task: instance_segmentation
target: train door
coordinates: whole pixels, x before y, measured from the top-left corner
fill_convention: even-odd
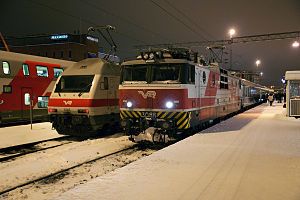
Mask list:
[[[30,117],[30,108],[31,100],[33,99],[33,95],[32,88],[21,88],[21,115],[21,119],[29,119]]]
[[[119,82],[119,78],[117,77],[108,77],[108,90],[107,97],[109,113],[118,113],[118,94],[117,96]]]

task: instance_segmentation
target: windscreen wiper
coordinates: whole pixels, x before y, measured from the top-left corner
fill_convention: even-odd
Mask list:
[[[89,84],[83,88],[81,90],[78,95],[79,97],[82,96],[82,95],[85,91],[87,89],[91,86],[92,86],[92,83]]]

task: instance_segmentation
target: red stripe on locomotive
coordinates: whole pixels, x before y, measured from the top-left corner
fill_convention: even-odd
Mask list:
[[[49,101],[48,106],[55,107],[100,107],[113,106],[117,106],[118,104],[118,100],[120,99],[60,99],[51,98]]]

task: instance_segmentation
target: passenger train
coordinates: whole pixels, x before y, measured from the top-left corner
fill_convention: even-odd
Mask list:
[[[127,134],[133,139],[135,135],[142,133],[149,127],[155,127],[155,133],[164,136],[175,137],[177,133],[198,130],[204,125],[215,120],[218,120],[232,113],[236,113],[244,108],[266,100],[266,94],[271,91],[267,88],[232,75],[226,70],[219,67],[217,63],[211,63],[207,65],[198,58],[197,54],[191,54],[189,50],[182,48],[176,49],[164,49],[156,51],[144,51],[136,59],[123,62],[121,66],[121,77],[119,89],[119,101],[121,124]]]
[[[120,67],[117,65],[104,59],[96,58],[90,58],[81,61],[66,69],[58,79],[49,100],[48,110],[52,124],[59,134],[82,136],[92,135],[97,133],[101,129],[109,129],[109,127],[119,127],[118,88],[120,77]]]
[[[55,84],[56,80],[60,75],[64,69],[74,64],[74,62],[36,56],[17,53],[2,51],[0,51],[0,106],[0,125],[12,122],[21,121],[28,121],[30,118],[30,112],[34,120],[46,120],[48,117],[47,111],[48,99]]]

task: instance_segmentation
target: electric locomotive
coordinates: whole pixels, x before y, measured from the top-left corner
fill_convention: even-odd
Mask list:
[[[120,70],[119,66],[106,60],[97,58],[88,58],[77,63],[63,72],[62,76],[58,79],[55,87],[53,90],[49,100],[48,111],[53,126],[59,134],[81,136],[86,136],[96,134],[99,129],[105,129],[111,126],[115,127],[119,122],[118,93],[118,87],[120,76]]]
[[[188,49],[182,48],[173,48],[141,52],[137,59],[123,62],[121,68],[121,78],[119,88],[119,101],[121,124],[127,134],[133,139],[135,135],[142,133],[149,127],[155,127],[155,133],[164,136],[175,137],[177,133],[191,131],[201,129],[202,126],[208,123],[240,110],[242,106],[241,92],[241,79],[232,75],[226,70],[219,67],[217,63],[206,64],[206,62],[198,57],[196,53],[191,53]]]

